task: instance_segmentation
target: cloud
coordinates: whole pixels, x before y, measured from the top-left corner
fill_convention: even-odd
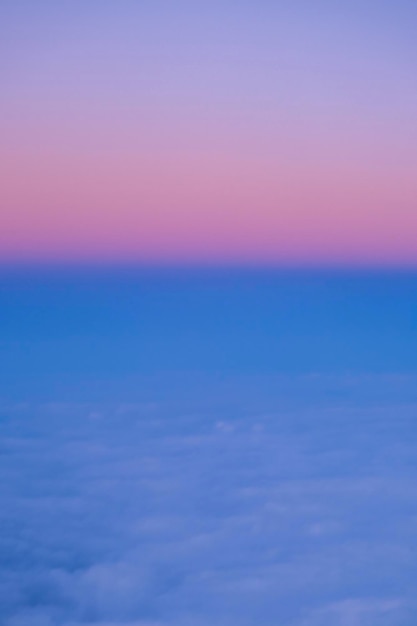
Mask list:
[[[2,478],[0,552],[0,622],[6,626],[250,626],[389,626],[412,626],[416,608],[414,594],[417,577],[416,494],[417,484],[414,405],[403,395],[382,406],[363,392],[366,381],[350,382],[349,402],[324,392],[312,402],[275,403],[264,398],[265,380],[255,394],[257,381],[250,394],[251,402],[241,401],[247,391],[235,381],[226,395],[224,388],[200,384],[197,394],[167,394],[163,387],[153,386],[153,401],[2,405],[0,471]],[[311,390],[312,380],[297,383],[302,396],[302,385]]]
[[[330,605],[313,612],[302,624],[302,626],[326,626],[331,623],[337,626],[370,626],[377,624],[384,626],[396,623],[404,623],[405,616],[403,603],[399,600],[393,599],[382,600],[370,598],[364,599],[349,599],[339,602]]]

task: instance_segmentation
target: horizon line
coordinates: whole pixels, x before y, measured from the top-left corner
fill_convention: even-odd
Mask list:
[[[196,260],[179,262],[175,261],[142,261],[83,259],[0,259],[0,272],[17,271],[69,271],[73,270],[98,271],[144,271],[169,272],[206,271],[233,272],[237,271],[260,272],[314,272],[347,273],[378,273],[417,274],[417,263],[391,263],[329,262],[325,263],[305,262],[269,262],[217,261],[213,260],[207,261]]]

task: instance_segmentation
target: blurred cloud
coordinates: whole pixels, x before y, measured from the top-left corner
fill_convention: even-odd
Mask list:
[[[0,425],[1,437],[0,469],[2,477],[0,555],[0,622],[6,626],[203,626],[214,625],[350,626],[413,625],[417,553],[415,492],[417,488],[415,426],[416,403],[394,377],[370,376],[355,381],[339,378],[338,386],[350,386],[350,403],[323,391],[336,383],[326,376],[292,378],[291,402],[280,403],[265,396],[265,380],[252,378],[252,392],[241,382],[209,384],[209,380],[193,388],[192,379],[182,381],[185,390],[168,393],[161,378],[138,400],[114,398],[112,402],[2,404]],[[378,388],[384,385],[385,405],[379,404]]]

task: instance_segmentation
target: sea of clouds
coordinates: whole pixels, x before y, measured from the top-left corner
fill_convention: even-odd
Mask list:
[[[0,623],[5,626],[394,626],[414,626],[417,618],[417,501],[416,380],[382,376],[359,378],[243,378],[232,380],[136,383],[144,390],[132,401],[124,399],[4,402],[0,412]]]

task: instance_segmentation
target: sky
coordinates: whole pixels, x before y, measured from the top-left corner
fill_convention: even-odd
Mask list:
[[[1,0],[0,13],[0,624],[11,626],[415,626],[417,611],[417,439],[417,115],[416,0],[177,1],[147,0]]]
[[[0,260],[5,263],[51,261],[94,263],[415,266],[417,262],[416,103],[417,61],[415,41],[417,10],[414,1],[279,2],[135,2],[127,0],[116,2],[2,1],[0,9],[1,96],[0,105],[0,174]]]
[[[86,395],[80,399],[91,399],[96,385],[107,387],[118,397],[130,392],[130,379],[140,374],[218,372],[261,376],[265,374],[388,375],[409,375],[417,372],[417,279],[415,272],[311,271],[298,270],[196,269],[79,268],[31,269],[0,271],[0,396],[16,402],[26,398],[62,400],[60,393],[69,399],[83,387]]]

